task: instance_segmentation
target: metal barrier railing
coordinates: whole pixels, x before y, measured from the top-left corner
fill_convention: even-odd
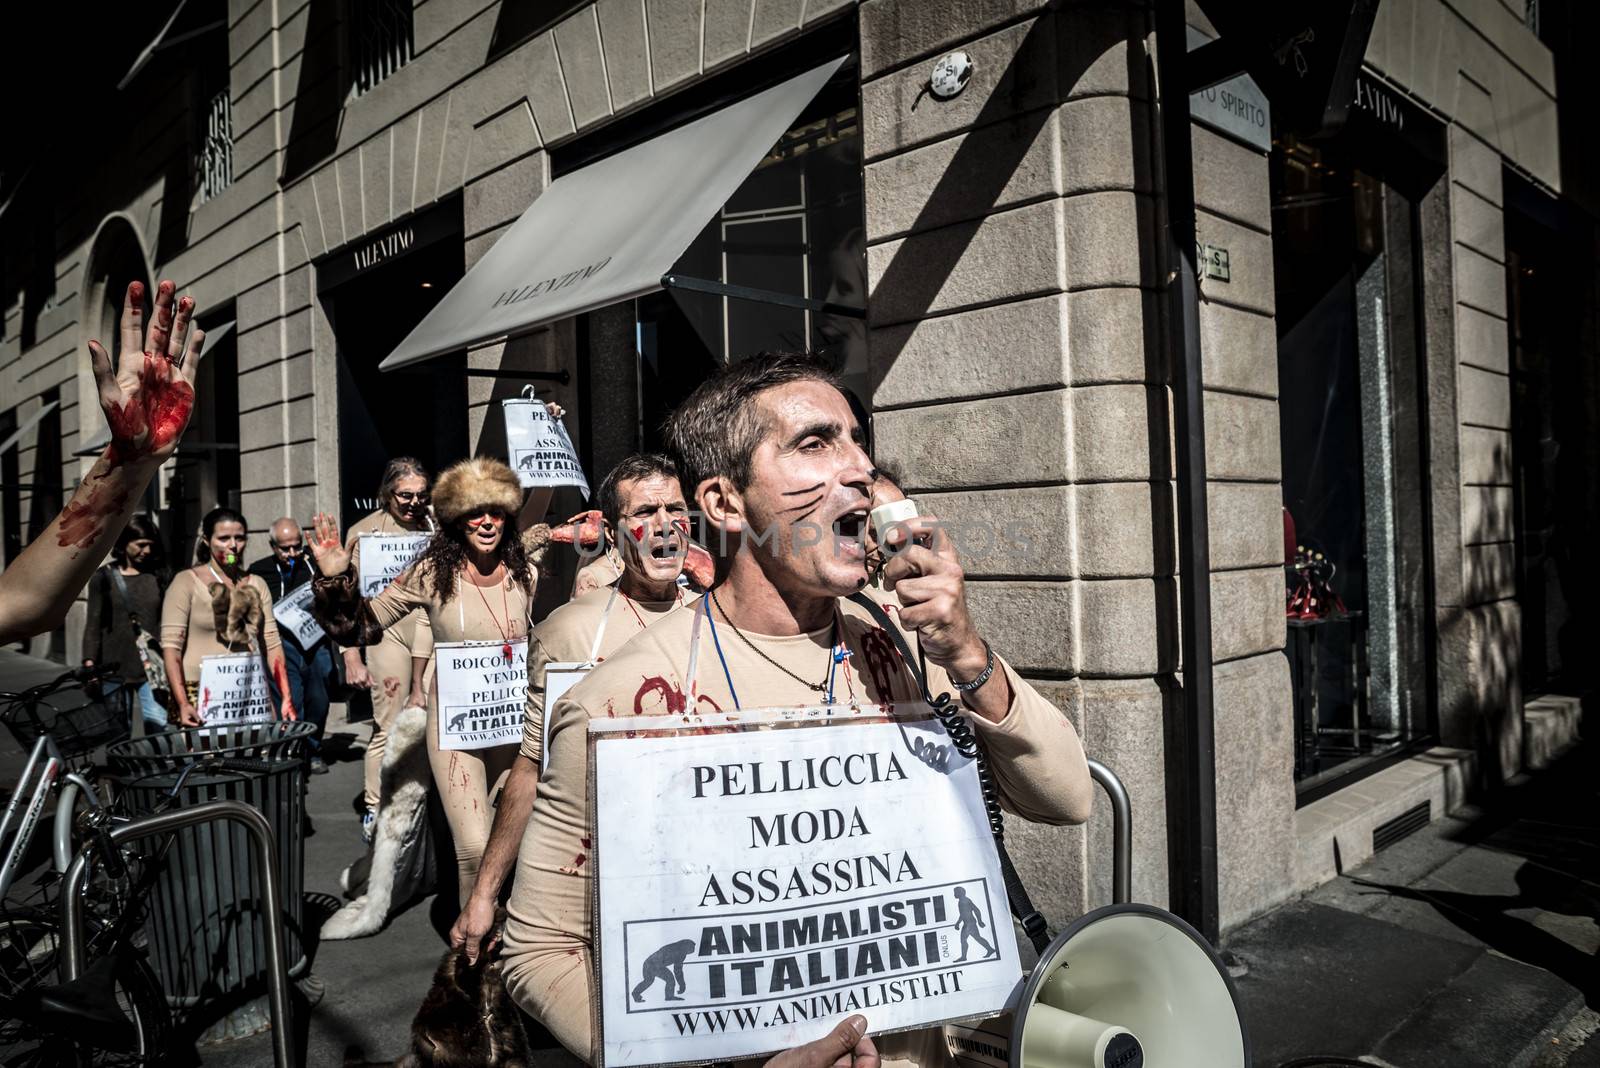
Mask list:
[[[1132,832],[1131,803],[1126,788],[1118,776],[1103,764],[1091,759],[1087,761],[1090,775],[1106,792],[1112,805],[1113,861],[1113,904],[1126,904],[1132,901],[1131,886]]]
[[[109,831],[113,847],[131,839],[166,833],[215,820],[230,820],[242,824],[253,839],[268,927],[266,943],[274,1061],[277,1068],[292,1068],[290,1023],[291,1018],[284,944],[282,900],[272,828],[261,813],[240,801],[218,800],[136,818]],[[84,933],[81,898],[89,867],[91,850],[86,848],[77,854],[64,875],[60,899],[62,953],[60,970],[63,983],[75,980],[84,968]]]

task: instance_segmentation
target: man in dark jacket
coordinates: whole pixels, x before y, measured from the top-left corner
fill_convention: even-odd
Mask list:
[[[303,720],[315,724],[316,730],[309,743],[309,763],[311,774],[323,774],[328,769],[319,751],[329,709],[329,680],[333,669],[332,644],[315,624],[309,635],[298,632],[280,616],[279,629],[293,704]],[[274,521],[269,532],[270,555],[251,564],[248,570],[266,580],[276,608],[297,589],[308,584],[316,574],[314,561],[304,550],[303,530],[293,518],[285,517]]]

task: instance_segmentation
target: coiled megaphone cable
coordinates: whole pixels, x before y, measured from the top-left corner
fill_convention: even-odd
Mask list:
[[[953,747],[959,754],[974,761],[985,808],[996,849],[1011,911],[1031,941],[1037,953],[1042,954],[1051,942],[1046,920],[1035,907],[1005,847],[1003,817],[997,788],[987,764],[986,754],[978,742],[971,724],[955,706],[954,698],[947,691],[934,698],[927,684],[926,662],[920,648],[914,656],[899,629],[891,622],[881,606],[859,591],[848,598],[867,610],[894,643],[903,660],[915,676],[923,698],[946,731]]]

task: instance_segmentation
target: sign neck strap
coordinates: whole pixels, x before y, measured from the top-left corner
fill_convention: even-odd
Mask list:
[[[620,592],[620,581],[613,585],[595,633],[589,654],[585,663],[585,667],[593,667],[598,658],[609,616]]]

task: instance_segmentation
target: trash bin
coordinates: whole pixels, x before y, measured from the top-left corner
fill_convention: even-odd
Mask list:
[[[302,755],[307,739],[315,733],[315,725],[301,721],[291,722],[269,722],[177,729],[108,745],[107,757],[114,770],[123,775],[138,775],[153,772],[175,770],[198,758],[259,758],[298,757]]]
[[[270,1027],[270,1009],[265,996],[267,977],[266,941],[270,931],[261,907],[262,881],[255,871],[250,838],[243,826],[218,821],[175,832],[150,896],[146,926],[150,955],[170,1004],[203,1029],[200,1042],[215,1042],[257,1033]],[[291,978],[303,974],[307,966],[303,929],[304,849],[304,765],[296,755],[252,759],[229,757],[229,768],[215,765],[190,772],[173,802],[178,808],[223,799],[243,801],[263,813],[273,830],[283,905],[284,955]],[[125,784],[124,795],[133,814],[151,813],[167,800],[184,769],[180,766],[142,775]],[[147,743],[165,738],[160,735],[139,740]]]

